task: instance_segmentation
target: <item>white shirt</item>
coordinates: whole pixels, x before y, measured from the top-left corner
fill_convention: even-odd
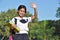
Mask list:
[[[29,29],[28,29],[28,23],[32,21],[31,17],[23,17],[23,18],[20,18],[20,17],[15,17],[11,20],[13,24],[15,24],[15,19],[14,18],[16,18],[17,19],[17,23],[16,26],[20,29],[19,33],[16,33],[16,34],[24,34],[24,33],[28,34]],[[21,22],[22,19],[26,20],[24,21],[26,23],[23,23]],[[26,22],[25,21],[26,21]]]

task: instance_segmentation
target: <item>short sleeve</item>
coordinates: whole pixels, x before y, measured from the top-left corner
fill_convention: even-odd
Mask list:
[[[11,21],[10,19],[10,23],[13,24],[15,24],[14,20],[15,21],[14,17]]]
[[[28,17],[28,22],[32,22],[32,18],[30,17]]]

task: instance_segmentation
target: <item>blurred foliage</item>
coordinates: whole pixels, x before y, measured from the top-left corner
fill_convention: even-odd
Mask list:
[[[60,7],[58,7],[56,15],[57,18],[60,18]]]
[[[29,31],[29,38],[30,40],[60,40],[59,38],[59,33],[60,31],[56,31],[59,30],[58,28],[59,28],[60,25],[57,25],[60,24],[60,20],[42,20],[42,21],[38,21],[38,18],[37,18],[30,23],[29,23],[29,29],[30,31]],[[9,34],[11,33],[9,32],[10,28],[6,24],[8,24],[6,23],[7,20],[11,20],[13,17],[16,17],[18,14],[17,14],[17,10],[16,9],[9,9],[9,10],[3,12],[1,11],[0,13],[0,40],[1,38],[4,38],[4,40],[8,40]],[[32,16],[32,14],[28,10],[25,16],[29,17],[29,16]],[[58,27],[57,26],[58,26]],[[57,29],[56,29],[57,28]]]

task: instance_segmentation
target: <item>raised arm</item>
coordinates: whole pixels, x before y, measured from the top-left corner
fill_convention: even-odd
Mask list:
[[[37,8],[35,3],[31,3],[31,6],[34,10],[34,15],[30,18],[34,19],[37,18]]]

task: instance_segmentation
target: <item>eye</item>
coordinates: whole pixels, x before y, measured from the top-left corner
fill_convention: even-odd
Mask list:
[[[25,10],[20,10],[21,12],[25,12]]]

